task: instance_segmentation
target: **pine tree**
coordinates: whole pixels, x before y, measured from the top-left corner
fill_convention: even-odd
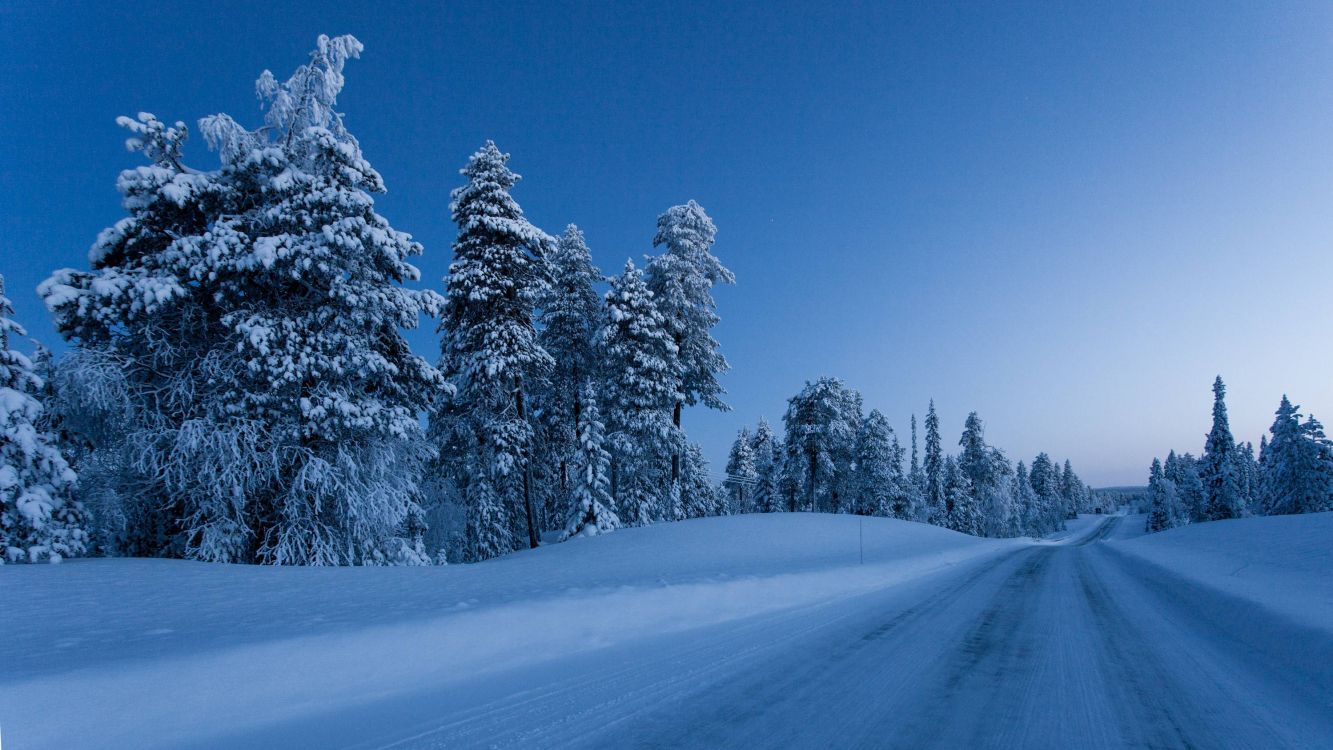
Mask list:
[[[710,408],[726,411],[730,408],[720,399],[724,392],[716,377],[730,368],[710,330],[719,322],[711,290],[716,283],[735,283],[735,277],[711,252],[717,229],[702,207],[692,200],[685,204],[672,207],[658,217],[653,246],[664,248],[663,252],[651,260],[647,269],[647,282],[678,351],[678,381],[676,387],[679,396],[672,406],[672,424],[680,436],[682,407],[701,403]],[[680,450],[678,446],[672,453],[671,480],[678,481],[680,472]]]
[[[925,481],[925,498],[928,516],[932,523],[943,526],[946,512],[942,480],[943,456],[938,417],[932,399],[929,405],[925,423],[926,434],[925,439],[924,473]]]
[[[1245,515],[1254,515],[1260,512],[1261,472],[1253,443],[1248,441],[1237,448],[1237,462],[1239,466],[1240,492]]]
[[[676,483],[670,481],[670,452],[681,440],[669,416],[673,405],[683,398],[678,389],[678,348],[645,283],[642,272],[629,260],[622,275],[615,277],[605,298],[608,310],[607,322],[599,334],[600,357],[605,369],[605,401],[613,465],[612,492],[620,519],[629,525],[641,526],[674,514],[675,501],[667,494]]]
[[[730,494],[731,508],[732,513],[745,513],[750,511],[749,502],[753,500],[753,493],[746,494],[758,483],[758,479],[752,438],[747,428],[742,428],[732,446],[726,470],[727,476],[725,484]]]
[[[786,455],[784,464],[785,482],[794,489],[793,500],[801,503],[811,511],[847,512],[855,450],[857,433],[861,422],[861,396],[835,378],[823,377],[812,383],[808,382],[799,394],[789,399],[787,412],[784,417]]]
[[[579,399],[582,409],[579,425],[578,453],[573,457],[573,479],[571,511],[561,540],[577,536],[593,536],[620,528],[621,522],[612,509],[609,480],[611,457],[604,447],[604,427],[597,409],[594,391],[589,384]]]
[[[585,383],[599,377],[594,338],[603,323],[604,307],[594,285],[604,279],[593,263],[583,233],[571,223],[557,242],[549,258],[551,282],[544,292],[540,304],[538,344],[551,356],[553,363],[549,376],[535,394],[541,416],[542,448],[541,462],[558,485],[558,491],[546,492],[547,497],[562,500],[568,496],[569,462],[581,448],[579,437],[582,405],[581,397]],[[551,507],[546,514],[555,519],[569,514],[569,509]]]
[[[974,535],[981,535],[981,518],[976,499],[976,492],[968,475],[953,456],[945,456],[941,474],[942,493],[944,500],[943,526],[959,532]]]
[[[1311,413],[1302,425],[1302,433],[1308,441],[1307,445],[1311,453],[1312,473],[1312,482],[1314,486],[1314,502],[1311,506],[1313,512],[1333,511],[1333,441],[1328,440],[1321,423]]]
[[[755,512],[778,512],[784,509],[779,487],[782,464],[782,451],[768,421],[761,417],[752,439],[752,454],[754,455],[756,480],[753,492],[753,507]]]
[[[224,114],[202,119],[199,126],[221,157],[222,169],[206,174],[181,165],[184,125],[165,126],[149,114],[119,121],[134,133],[129,143],[153,164],[123,173],[119,185],[129,217],[102,233],[91,254],[92,272],[58,271],[41,289],[62,333],[80,347],[80,381],[106,391],[121,390],[128,419],[119,444],[105,440],[95,448],[105,461],[121,464],[113,480],[125,504],[127,553],[180,555],[207,560],[311,564],[423,562],[413,538],[419,528],[418,479],[427,451],[419,437],[418,414],[445,385],[437,371],[410,351],[400,331],[439,311],[439,295],[401,288],[419,274],[406,260],[422,248],[375,213],[372,196],[385,187],[334,109],[346,62],[363,50],[353,37],[320,37],[309,61],[284,82],[265,71],[255,86],[266,108],[264,126],[249,131]]]
[[[1204,516],[1209,520],[1222,520],[1242,516],[1245,505],[1240,493],[1239,467],[1235,459],[1236,446],[1230,428],[1224,399],[1226,390],[1221,377],[1217,376],[1213,385],[1214,398],[1212,427],[1208,435],[1199,467],[1200,478],[1204,486],[1205,500]]]
[[[930,507],[927,500],[925,476],[918,459],[917,421],[914,413],[911,417],[911,455],[906,487],[910,501],[912,512],[911,520],[929,520]]]
[[[1164,476],[1174,483],[1179,497],[1183,522],[1196,522],[1206,520],[1205,510],[1206,504],[1205,490],[1198,471],[1198,463],[1190,453],[1178,454],[1171,450],[1163,466]]]
[[[1065,514],[1060,494],[1059,475],[1048,454],[1042,452],[1034,459],[1029,475],[1030,484],[1037,498],[1039,523],[1037,527],[1038,535],[1042,535],[1065,528]]]
[[[472,558],[479,559],[503,552],[507,540],[496,537],[502,514],[522,514],[518,523],[510,516],[510,528],[526,530],[529,546],[536,547],[539,541],[531,495],[531,452],[533,436],[525,401],[530,385],[542,381],[554,366],[551,358],[538,341],[533,322],[535,303],[545,294],[547,274],[544,256],[551,239],[529,222],[509,192],[521,178],[507,167],[509,157],[488,140],[460,172],[468,181],[451,193],[450,213],[459,230],[446,284],[446,301],[442,322],[442,367],[456,390],[454,410],[441,413],[441,430],[461,434],[467,451],[458,483],[468,494],[475,485],[484,492],[472,505]],[[481,511],[479,503],[495,497],[500,505]]]
[[[1180,517],[1179,501],[1174,482],[1165,476],[1161,461],[1154,458],[1151,468],[1148,494],[1149,508],[1146,530],[1150,533],[1161,531],[1173,527],[1179,523]]]
[[[679,519],[723,515],[727,513],[725,498],[721,489],[710,481],[708,464],[699,445],[692,443],[687,445],[683,453],[680,481],[674,485],[679,488],[681,509],[677,517]]]
[[[1284,394],[1269,432],[1273,435],[1263,453],[1263,506],[1266,513],[1274,515],[1319,512],[1333,508],[1333,460],[1321,426],[1313,417],[1302,424],[1299,409]]]
[[[1040,502],[1033,488],[1025,463],[1020,461],[1017,465],[1013,481],[1013,488],[1012,492],[1018,520],[1019,533],[1029,536],[1038,537],[1043,533],[1044,519],[1041,512]]]
[[[895,464],[894,438],[892,429],[882,414],[873,408],[862,421],[859,428],[856,442],[854,496],[851,512],[861,515],[896,515],[895,510],[901,512],[900,487],[902,480],[901,463]]]
[[[1060,491],[1067,519],[1075,519],[1082,508],[1085,489],[1081,480],[1074,472],[1070,460],[1066,459],[1060,475]]]
[[[19,352],[10,348],[11,336],[26,336],[26,332],[13,318],[14,308],[5,294],[4,278],[0,275],[0,562],[55,562],[85,553],[88,539],[84,509],[71,495],[77,478],[60,451],[55,437],[39,428],[43,407],[37,397],[44,385],[29,359]]]
[[[959,444],[962,450],[958,458],[959,470],[966,474],[971,494],[968,512],[980,521],[967,520],[976,530],[968,532],[991,536],[1008,536],[1018,533],[1009,478],[1011,471],[1009,463],[1002,453],[985,442],[983,424],[976,412],[970,412]]]
[[[905,520],[914,520],[919,512],[917,493],[903,469],[905,452],[896,435],[890,428],[889,466],[891,479],[891,493],[888,507],[883,510],[883,515]]]

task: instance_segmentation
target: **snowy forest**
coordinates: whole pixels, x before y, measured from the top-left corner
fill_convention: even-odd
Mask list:
[[[1067,459],[1062,466],[1043,452],[1028,466],[1021,460],[1015,466],[1001,451],[985,442],[983,422],[974,411],[967,417],[956,455],[945,454],[934,402],[929,403],[924,422],[924,456],[918,452],[917,417],[911,416],[910,457],[883,414],[874,408],[864,414],[862,396],[836,378],[819,378],[790,399],[783,420],[785,438],[778,438],[767,420],[740,431],[728,458],[726,487],[729,513],[799,511],[846,513],[927,522],[971,535],[993,537],[1039,536],[1064,529],[1066,520],[1096,510],[1097,495],[1082,482]]]
[[[373,196],[386,188],[334,107],[346,64],[363,50],[356,38],[320,38],[310,60],[284,81],[265,71],[255,86],[267,112],[262,125],[250,130],[224,113],[202,118],[197,127],[221,164],[205,171],[182,162],[188,127],[144,113],[117,121],[132,134],[126,145],[149,163],[122,172],[117,184],[127,216],[96,237],[86,270],[58,269],[38,290],[69,347],[58,360],[40,346],[31,360],[10,345],[23,334],[6,299],[0,309],[4,383],[3,550],[11,563],[98,554],[277,564],[419,564],[481,560],[540,543],[662,521],[732,513],[807,510],[914,518],[977,535],[1041,534],[1090,504],[1089,494],[1072,470],[1040,455],[1029,471],[985,443],[977,415],[969,417],[958,457],[944,455],[933,404],[925,419],[925,460],[918,462],[914,428],[909,469],[897,438],[879,411],[862,414],[861,397],[832,378],[819,379],[790,400],[781,439],[766,422],[737,439],[724,487],[714,485],[699,447],[689,442],[682,418],[686,406],[727,409],[717,377],[729,367],[710,331],[718,321],[711,290],[735,278],[711,252],[717,228],[695,201],[669,208],[656,219],[655,255],[608,278],[594,265],[584,234],[572,223],[557,238],[530,223],[510,192],[520,179],[491,141],[468,159],[448,206],[459,231],[442,293],[403,288],[420,276],[409,260],[425,249],[374,211]],[[401,331],[436,319],[441,351],[435,363],[409,350]]]
[[[1213,420],[1200,457],[1170,451],[1165,460],[1154,458],[1150,469],[1147,499],[1147,531],[1156,532],[1192,523],[1255,516],[1301,514],[1333,510],[1333,443],[1327,437],[1320,422],[1311,414],[1302,422],[1300,410],[1283,394],[1268,435],[1262,435],[1257,453],[1252,443],[1235,441],[1230,427],[1225,400],[1226,387],[1220,375],[1213,381]]]
[[[787,403],[781,437],[766,420],[738,434],[720,486],[685,429],[686,407],[728,410],[718,378],[729,366],[711,332],[719,320],[712,292],[736,279],[712,252],[717,227],[694,200],[667,208],[656,220],[653,255],[607,278],[594,264],[587,239],[573,223],[555,236],[530,223],[510,191],[520,182],[505,153],[489,141],[468,158],[447,206],[458,232],[441,292],[406,288],[421,275],[409,261],[426,249],[375,211],[374,195],[387,189],[335,109],[346,63],[363,51],[355,37],[320,38],[309,60],[284,81],[265,70],[255,85],[266,115],[253,129],[222,113],[203,117],[197,128],[220,164],[201,170],[182,161],[188,127],[145,113],[117,120],[146,163],[123,171],[117,182],[126,216],[95,238],[87,270],[59,269],[37,288],[67,345],[59,358],[38,344],[31,358],[14,348],[25,335],[0,287],[0,548],[6,561],[55,561],[84,554],[176,557],[203,561],[311,565],[418,564],[477,561],[551,541],[700,516],[791,511],[846,513],[922,521],[981,537],[1041,536],[1099,502],[1070,466],[1041,453],[1027,466],[988,444],[978,414],[968,416],[955,455],[947,454],[933,401],[924,417],[924,449],[919,457],[915,414],[907,449],[879,410],[864,411],[861,395],[833,377],[811,381]],[[1328,508],[1333,452],[1313,416],[1304,422],[1286,398],[1259,456],[1230,437],[1219,378],[1213,428],[1201,459],[1173,454],[1151,470],[1151,528],[1258,513],[1306,512]],[[437,357],[411,352],[402,332],[433,320],[441,343]]]

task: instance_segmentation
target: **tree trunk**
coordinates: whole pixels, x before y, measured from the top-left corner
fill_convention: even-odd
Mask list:
[[[810,467],[809,488],[808,493],[811,512],[816,512],[816,483],[818,458],[816,453],[810,453]]]
[[[573,433],[576,447],[580,439],[580,425],[582,412],[581,391],[579,383],[578,369],[576,365],[573,370],[573,380],[574,384],[573,393]],[[562,457],[560,468],[560,478],[562,495],[568,491],[568,461]]]
[[[0,354],[7,352],[8,348],[8,329],[0,326]],[[5,284],[3,275],[0,275],[0,297],[5,297]]]
[[[526,517],[528,533],[531,548],[537,548],[539,544],[539,538],[536,527],[531,497],[531,467],[530,446],[525,446],[523,453],[523,500]],[[516,381],[515,396],[516,409],[519,420],[526,421],[522,383],[521,378]]]
[[[672,483],[678,482],[680,471],[680,457],[678,443],[672,457]],[[682,409],[682,403],[678,400],[675,404],[673,412],[673,424],[676,429],[678,438],[680,432]]]

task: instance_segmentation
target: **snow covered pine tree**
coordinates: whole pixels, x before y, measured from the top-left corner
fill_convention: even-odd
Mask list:
[[[749,512],[753,497],[752,489],[758,480],[755,459],[753,441],[748,428],[742,428],[733,442],[726,468],[727,477],[724,483],[729,493],[731,513],[744,513]]]
[[[534,434],[525,401],[530,387],[547,377],[554,364],[539,342],[533,321],[536,303],[544,295],[548,279],[546,255],[554,240],[529,222],[509,191],[521,178],[507,167],[509,157],[488,140],[461,171],[468,182],[452,192],[451,215],[459,230],[446,284],[446,304],[439,330],[442,335],[441,367],[457,391],[450,404],[436,413],[434,429],[444,453],[457,445],[459,453],[445,459],[468,508],[468,559],[479,560],[513,551],[515,532],[526,535],[529,547],[540,543],[533,506],[531,453]]]
[[[639,269],[629,260],[622,274],[614,278],[606,297],[607,321],[597,337],[605,374],[607,423],[612,451],[612,492],[620,519],[630,525],[641,526],[663,518],[676,519],[678,509],[667,507],[678,484],[670,481],[670,456],[680,440],[669,416],[673,405],[684,398],[679,390],[678,349]]]
[[[672,406],[672,420],[675,444],[672,450],[671,479],[674,484],[680,478],[680,454],[685,443],[680,421],[683,407],[700,403],[710,408],[725,411],[730,408],[720,398],[724,392],[717,380],[718,375],[730,368],[710,330],[719,322],[710,289],[717,283],[735,283],[735,276],[710,252],[717,232],[714,224],[700,205],[692,200],[685,204],[674,206],[658,217],[654,247],[664,246],[664,251],[650,261],[647,271],[647,284],[658,310],[663,316],[677,349],[678,398]]]
[[[1205,491],[1205,514],[1208,520],[1222,520],[1243,516],[1246,506],[1241,493],[1241,467],[1238,463],[1237,448],[1231,432],[1225,402],[1225,386],[1219,374],[1213,383],[1214,402],[1212,415],[1213,421],[1200,462],[1200,475]]]
[[[553,359],[553,369],[534,395],[539,407],[542,450],[539,461],[549,482],[555,485],[542,493],[547,500],[546,516],[562,519],[570,513],[569,463],[583,447],[581,443],[582,393],[588,383],[598,383],[601,374],[595,346],[596,334],[603,324],[604,308],[594,285],[604,279],[594,264],[582,232],[571,223],[557,242],[549,258],[551,281],[540,303],[538,343]]]
[[[419,274],[406,260],[422,248],[376,213],[371,195],[386,188],[333,107],[344,83],[343,66],[363,50],[354,37],[320,37],[308,63],[282,82],[266,70],[255,87],[267,108],[264,125],[251,132],[223,114],[201,119],[200,128],[223,162],[219,172],[201,173],[180,164],[184,125],[167,128],[149,114],[120,121],[136,134],[128,143],[153,163],[121,174],[119,186],[130,216],[102,233],[90,256],[92,272],[59,271],[41,289],[62,333],[80,346],[122,362],[137,452],[124,462],[123,494],[154,533],[140,533],[131,553],[178,555],[207,560],[285,564],[359,564],[428,561],[415,536],[420,529],[416,482],[428,450],[419,438],[418,414],[446,384],[432,366],[410,352],[400,331],[439,311],[440,296],[399,287]]]
[[[43,385],[28,358],[10,347],[12,336],[27,336],[26,331],[13,320],[14,308],[5,294],[4,278],[0,275],[0,562],[59,562],[64,558],[85,554],[88,537],[83,508],[71,495],[76,478],[57,446],[55,439],[37,428],[43,407],[36,397]]]
[[[579,422],[579,438],[577,454],[573,458],[573,500],[571,513],[561,540],[579,536],[592,536],[620,528],[621,522],[612,509],[609,477],[611,457],[604,447],[604,427],[599,414],[593,389],[589,384],[581,395],[582,413]]]

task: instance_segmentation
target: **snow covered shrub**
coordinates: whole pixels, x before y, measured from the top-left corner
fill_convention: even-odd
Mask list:
[[[83,507],[70,496],[77,477],[59,450],[54,436],[41,429],[43,407],[37,397],[44,384],[25,355],[9,348],[11,335],[26,336],[24,329],[12,319],[13,306],[4,293],[4,280],[0,276],[0,562],[56,562],[85,552],[88,538]]]
[[[200,129],[221,158],[221,169],[204,173],[181,164],[185,125],[166,126],[148,113],[119,121],[134,134],[127,144],[153,163],[123,172],[118,184],[128,216],[102,233],[90,254],[91,271],[59,270],[40,289],[62,333],[83,352],[76,380],[94,389],[123,390],[126,409],[110,409],[90,421],[87,434],[123,513],[123,552],[219,561],[288,564],[359,564],[422,560],[417,482],[423,462],[417,414],[449,386],[432,366],[410,352],[400,330],[415,327],[421,314],[438,315],[440,296],[399,286],[420,276],[407,259],[423,248],[376,213],[372,196],[386,188],[333,107],[344,83],[343,66],[363,49],[354,37],[320,37],[309,62],[283,82],[265,70],[256,87],[267,110],[263,127],[248,131],[224,113],[202,119]],[[95,372],[110,361],[120,366],[120,382]]]

